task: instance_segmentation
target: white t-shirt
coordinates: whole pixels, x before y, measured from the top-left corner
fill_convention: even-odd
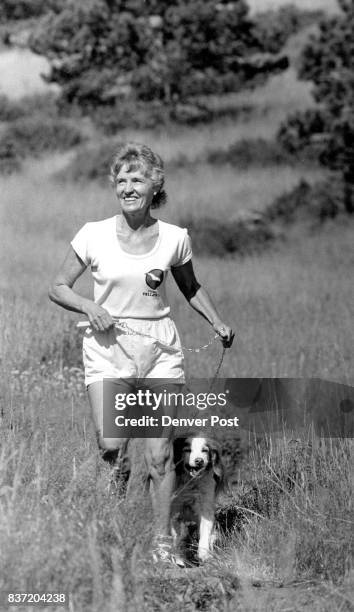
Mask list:
[[[94,301],[103,307],[114,317],[121,318],[156,319],[169,315],[170,309],[166,294],[166,277],[170,269],[184,264],[191,259],[192,253],[190,239],[186,229],[158,220],[158,238],[153,248],[146,254],[136,255],[125,252],[120,246],[116,233],[116,216],[97,222],[88,222],[80,229],[71,242],[73,249],[84,263],[91,266],[91,270],[94,281]]]

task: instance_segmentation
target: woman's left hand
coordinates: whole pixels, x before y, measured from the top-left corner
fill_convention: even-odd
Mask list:
[[[221,322],[218,322],[213,324],[213,328],[217,333],[219,335],[221,340],[224,347],[225,348],[230,348],[232,345],[234,338],[235,335],[231,328],[227,325]]]

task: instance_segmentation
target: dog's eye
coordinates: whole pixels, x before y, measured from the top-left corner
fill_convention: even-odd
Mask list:
[[[190,452],[190,447],[187,447],[187,446],[183,448],[183,452]]]
[[[203,447],[202,450],[203,453],[208,453],[209,452],[209,448],[207,447]]]

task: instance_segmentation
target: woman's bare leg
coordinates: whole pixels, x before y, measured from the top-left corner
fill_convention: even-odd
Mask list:
[[[173,427],[165,427],[160,438],[147,438],[145,448],[145,457],[148,469],[148,474],[151,481],[150,487],[152,498],[156,535],[167,536],[171,534],[170,523],[171,505],[175,484],[175,469],[173,453]],[[159,387],[153,387],[154,392],[167,391],[178,393],[181,389],[181,385],[175,384],[168,384],[167,386]],[[164,407],[164,412],[173,418],[177,412],[175,406],[170,407]]]
[[[87,389],[89,401],[91,409],[91,413],[102,458],[113,466],[120,468],[123,475],[128,478],[130,470],[129,461],[126,455],[128,440],[127,438],[112,438],[104,437],[103,432],[103,413],[104,409],[103,394],[103,381],[99,381],[90,384]]]

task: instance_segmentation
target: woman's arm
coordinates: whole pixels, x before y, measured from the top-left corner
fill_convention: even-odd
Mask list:
[[[86,314],[91,325],[96,331],[104,331],[114,325],[114,321],[108,312],[102,307],[91,300],[81,296],[72,289],[73,285],[86,269],[86,265],[78,256],[71,246],[67,253],[66,257],[49,290],[49,298],[54,302],[66,309],[72,311]]]
[[[231,328],[222,321],[210,297],[205,289],[200,285],[195,276],[191,260],[185,264],[171,269],[172,274],[179,288],[191,306],[198,312],[212,325],[214,329],[220,336],[225,347],[231,347],[234,338],[234,334]]]

